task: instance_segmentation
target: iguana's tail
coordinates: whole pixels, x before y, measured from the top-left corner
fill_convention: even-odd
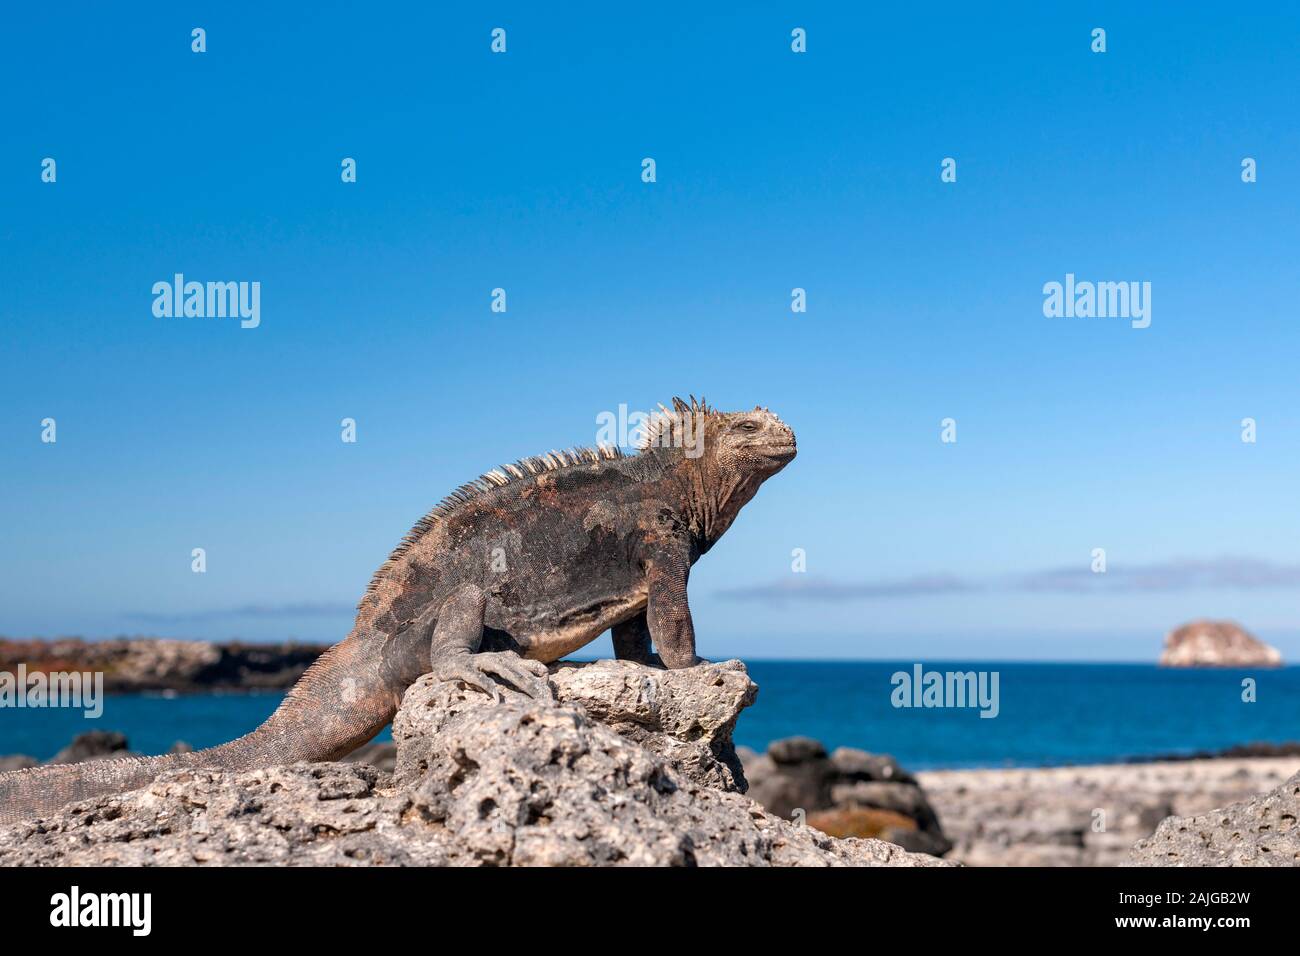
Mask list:
[[[382,641],[366,640],[355,630],[349,638],[325,652],[301,677],[272,716],[252,732],[232,742],[196,752],[155,757],[115,759],[25,769],[0,774],[0,825],[45,815],[70,802],[127,791],[147,785],[164,771],[189,767],[207,767],[240,770],[291,763],[337,759],[374,737],[393,717],[404,690],[382,664]]]

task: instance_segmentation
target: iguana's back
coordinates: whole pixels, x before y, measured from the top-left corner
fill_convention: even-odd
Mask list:
[[[580,449],[522,461],[493,471],[451,495],[419,522],[376,574],[358,612],[357,630],[394,635],[461,585],[474,584],[489,595],[485,624],[493,649],[509,647],[535,659],[553,660],[583,645],[646,607],[641,543],[660,512],[673,512],[667,477],[649,456],[624,457],[613,449]]]

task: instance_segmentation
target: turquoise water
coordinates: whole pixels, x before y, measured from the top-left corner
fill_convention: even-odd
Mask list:
[[[893,754],[908,768],[1034,765],[1108,761],[1153,755],[1219,749],[1242,743],[1300,741],[1300,667],[1251,671],[1217,670],[1180,671],[1130,664],[956,663],[926,662],[926,670],[998,671],[999,715],[992,719],[980,718],[976,709],[903,709],[891,705],[891,675],[913,665],[887,662],[754,662],[747,664],[760,689],[757,703],[742,715],[735,734],[736,742],[762,750],[770,740],[797,734],[815,737],[831,747],[844,745]],[[220,743],[251,730],[277,707],[282,695],[261,693],[170,697],[139,695],[109,697],[100,720],[87,720],[74,710],[0,710],[0,754],[25,753],[45,760],[77,734],[92,729],[123,731],[138,752],[162,753],[178,738],[198,747]],[[1241,700],[1243,677],[1257,680],[1257,702]]]

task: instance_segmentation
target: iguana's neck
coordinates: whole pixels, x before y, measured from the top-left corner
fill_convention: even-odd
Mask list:
[[[717,468],[708,455],[691,458],[681,454],[673,464],[672,470],[673,478],[690,532],[700,553],[706,553],[729,528],[743,506],[753,498],[761,484],[761,478],[754,476],[743,477]]]

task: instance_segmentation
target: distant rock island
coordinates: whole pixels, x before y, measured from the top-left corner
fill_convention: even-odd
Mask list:
[[[198,692],[216,690],[275,690],[289,688],[328,645],[295,643],[265,644],[224,643],[147,637],[125,637],[99,641],[70,638],[14,640],[0,637],[0,671],[14,672],[21,663],[28,674],[62,672],[103,672],[105,692],[118,693],[153,691]]]
[[[1282,665],[1282,658],[1278,650],[1256,638],[1235,622],[1201,619],[1178,627],[1166,636],[1164,649],[1158,662],[1162,667],[1276,667]]]

